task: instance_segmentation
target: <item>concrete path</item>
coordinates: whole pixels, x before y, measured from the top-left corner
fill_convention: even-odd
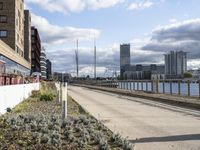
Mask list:
[[[131,142],[135,143],[135,149],[138,150],[200,150],[200,112],[198,111],[182,108],[160,103],[158,102],[153,102],[145,99],[129,97],[122,96],[115,94],[87,89],[86,88],[69,86],[69,95],[73,97],[76,101],[95,117],[100,120],[109,128],[116,133],[120,133],[123,137],[127,137]]]

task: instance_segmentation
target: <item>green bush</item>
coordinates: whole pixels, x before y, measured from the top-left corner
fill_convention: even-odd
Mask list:
[[[12,110],[9,106],[7,109],[6,107],[6,111],[9,113],[13,111]]]
[[[41,94],[40,99],[40,101],[53,101],[54,99],[54,95],[51,93],[43,93],[45,94]]]
[[[185,72],[184,74],[184,78],[192,78],[192,73],[188,72]]]

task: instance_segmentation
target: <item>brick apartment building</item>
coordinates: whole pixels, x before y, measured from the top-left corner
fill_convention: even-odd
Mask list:
[[[25,54],[29,54],[30,48],[23,48],[25,47],[24,42],[25,37],[25,33],[24,29],[28,29],[27,25],[31,26],[30,25],[30,21],[28,25],[23,23],[27,21],[26,20],[24,13],[24,0],[0,0],[0,54],[1,66],[3,63],[3,68],[7,68],[2,70],[1,71],[1,79],[0,84],[2,83],[11,84],[16,76],[29,76],[30,74],[31,64],[25,58],[24,60]],[[6,82],[9,80],[9,83]]]

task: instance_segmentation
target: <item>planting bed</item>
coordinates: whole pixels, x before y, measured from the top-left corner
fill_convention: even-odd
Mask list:
[[[122,149],[127,150],[132,149],[132,145],[129,144],[126,140],[122,139],[119,135],[115,135],[102,124],[95,119],[87,113],[75,102],[69,97],[68,100],[68,119],[64,120],[61,119],[61,104],[57,103],[55,99],[51,101],[45,100],[40,100],[40,95],[46,91],[53,93],[55,93],[55,87],[53,83],[49,85],[43,85],[42,91],[40,92],[35,91],[32,96],[11,110],[5,115],[0,117],[0,149],[20,150],[24,149],[31,150],[55,150],[59,149],[62,150],[74,150],[78,149],[93,150],[98,149],[102,150],[113,149]],[[46,86],[48,87],[46,90]]]

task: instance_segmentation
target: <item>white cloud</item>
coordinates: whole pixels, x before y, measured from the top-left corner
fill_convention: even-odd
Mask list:
[[[50,12],[57,12],[67,14],[67,13],[76,12],[80,12],[84,10],[94,10],[99,9],[112,7],[125,1],[123,0],[26,0],[26,3],[29,4],[35,4],[40,6],[41,8]]]
[[[171,24],[159,27],[154,30],[153,31],[153,35],[151,40],[146,45],[142,47],[142,49],[148,51],[161,52],[166,53],[173,50],[182,50],[188,53],[188,68],[192,69],[190,68],[196,69],[200,67],[200,18],[196,18],[198,19],[185,20],[185,21],[171,23]]]
[[[147,1],[143,2],[134,2],[129,5],[128,9],[131,10],[135,10],[149,8],[153,6],[155,4],[151,1]]]
[[[174,24],[172,23],[177,23],[178,21],[179,20],[172,18],[174,19],[170,19],[169,22],[169,23]]]
[[[64,27],[56,25],[49,23],[49,22],[46,18],[32,14],[32,24],[38,28],[43,42],[46,44],[62,44],[68,42],[75,41],[78,39],[81,41],[85,41],[92,40],[94,39],[94,35],[98,38],[100,34],[100,31],[95,29],[76,28],[74,27],[64,26]]]

